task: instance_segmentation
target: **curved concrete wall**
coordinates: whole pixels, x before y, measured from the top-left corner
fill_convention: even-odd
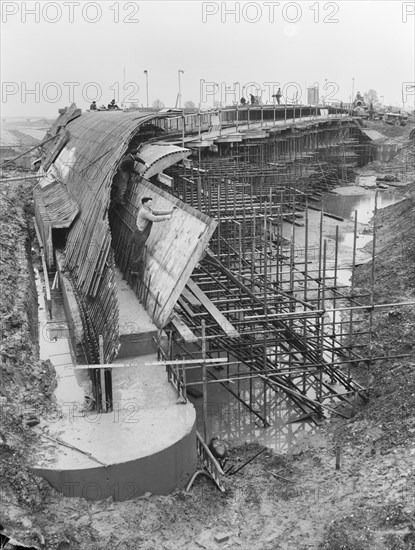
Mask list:
[[[86,469],[79,469],[55,470],[47,468],[32,467],[31,470],[36,474],[43,477],[58,491],[69,497],[81,497],[90,500],[99,500],[112,497],[117,501],[131,500],[147,492],[159,495],[167,495],[177,488],[183,489],[196,468],[196,425],[194,424],[190,432],[179,441],[158,453],[123,463]]]

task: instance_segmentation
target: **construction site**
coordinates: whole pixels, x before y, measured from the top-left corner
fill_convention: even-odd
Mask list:
[[[398,550],[414,548],[413,491],[414,386],[413,365],[414,307],[414,156],[413,121],[403,129],[362,121],[346,109],[305,105],[239,106],[204,112],[159,111],[84,112],[74,104],[64,109],[37,145],[2,154],[2,208],[22,221],[16,230],[10,220],[3,245],[5,307],[2,404],[6,425],[1,446],[7,456],[1,486],[9,507],[0,523],[5,548],[226,548]],[[155,210],[174,212],[167,221],[153,225],[138,272],[133,269],[135,250],[131,240],[144,197],[151,197]],[[385,500],[387,481],[373,477],[373,465],[356,463],[365,460],[391,461],[402,484]],[[138,148],[138,173],[130,176],[122,203],[115,200],[121,162],[132,148]],[[394,412],[377,414],[376,399],[394,402]],[[22,171],[17,162],[23,158],[35,160],[36,172]],[[15,357],[32,368],[17,376]],[[55,509],[54,527],[38,514]],[[337,506],[347,521],[336,516],[330,526],[330,507]],[[20,242],[16,260],[6,239]],[[23,459],[21,444],[24,439],[33,451]],[[21,522],[21,510],[30,508],[31,521]],[[115,537],[122,520],[128,536]],[[276,514],[280,519],[278,529],[269,527]],[[362,506],[360,518],[352,519],[357,506]],[[19,473],[11,467],[17,452]],[[214,440],[222,446],[218,455]]]

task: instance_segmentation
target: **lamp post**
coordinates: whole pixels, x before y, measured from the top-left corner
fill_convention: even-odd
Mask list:
[[[318,80],[317,85],[317,96],[316,100],[315,115],[317,118],[318,111],[318,107],[320,104],[320,83]]]
[[[123,110],[124,108],[124,95],[125,91],[126,75],[126,70],[124,66],[123,71],[123,86],[122,95],[120,99],[121,99],[121,106]]]
[[[236,82],[234,82],[236,99],[236,130],[238,133],[239,117],[238,108],[239,104],[240,86],[240,82],[238,81]]]
[[[238,105],[240,97],[240,82],[238,81],[236,82],[234,82],[233,85],[235,86],[235,90],[236,104]]]
[[[146,70],[144,70],[144,73],[146,77],[146,106],[148,109],[149,105],[149,101],[148,86],[148,71]]]
[[[179,69],[178,72],[178,82],[179,86],[178,101],[178,107],[181,108],[181,74],[185,73],[184,72],[184,71]]]
[[[327,79],[326,77],[325,81],[323,89],[324,89],[325,93],[326,94],[322,97],[324,98],[323,101],[323,105],[326,106],[327,92]]]

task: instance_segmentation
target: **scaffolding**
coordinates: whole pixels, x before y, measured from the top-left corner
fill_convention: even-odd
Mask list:
[[[324,217],[341,218],[324,212],[324,198],[333,188],[353,182],[364,151],[359,141],[359,129],[353,120],[343,118],[275,128],[217,137],[212,147],[195,141],[193,160],[170,168],[165,172],[172,178],[173,186],[157,185],[219,222],[204,258],[193,272],[177,303],[171,322],[165,329],[168,335],[167,346],[161,336],[157,340],[161,360],[171,363],[167,367],[169,378],[177,389],[180,402],[187,400],[186,389],[201,387],[204,441],[208,440],[207,419],[208,388],[220,384],[258,424],[264,427],[277,422],[276,396],[291,400],[299,410],[298,419],[308,419],[316,424],[328,413],[344,414],[337,407],[340,403],[354,406],[358,398],[366,399],[365,389],[351,377],[351,366],[358,365],[369,367],[373,358],[362,350],[370,343],[371,329],[364,331],[354,311],[367,310],[371,316],[375,308],[389,306],[373,304],[373,291],[368,294],[359,293],[354,284],[357,253],[358,218],[355,210],[352,252],[346,266],[351,272],[351,285],[341,283],[343,265],[339,259],[339,225],[330,241],[323,236]],[[309,218],[315,210],[319,211],[318,239],[310,235]],[[372,260],[374,267],[376,230],[374,225]],[[119,266],[128,260],[120,250]],[[287,224],[291,229],[287,237]]]
[[[338,401],[352,402],[357,394],[365,398],[364,388],[350,377],[350,364],[364,361],[354,344],[353,306],[363,306],[359,295],[338,280],[338,257],[339,237],[337,229],[334,249],[328,258],[327,241],[322,238],[323,210],[321,214],[319,241],[314,248],[309,241],[308,222],[309,210],[332,188],[350,180],[358,163],[358,143],[353,123],[336,124],[279,132],[261,139],[256,136],[238,142],[221,144],[217,155],[199,152],[197,161],[171,170],[175,192],[181,199],[218,220],[219,224],[207,254],[192,275],[186,291],[178,301],[178,315],[193,335],[189,344],[177,331],[177,323],[170,333],[169,358],[226,358],[226,364],[219,367],[206,367],[198,384],[221,384],[266,427],[273,413],[269,405],[273,393],[284,392],[300,409],[302,417],[316,421]],[[210,303],[224,316],[235,333],[219,324],[206,307]],[[284,221],[292,225],[291,240],[281,234]],[[299,226],[304,228],[305,240],[298,245],[295,229]],[[354,237],[354,255],[356,248],[356,218]],[[352,257],[352,281],[355,262]]]

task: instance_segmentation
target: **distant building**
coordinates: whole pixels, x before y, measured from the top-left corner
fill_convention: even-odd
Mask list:
[[[317,87],[311,87],[307,89],[307,101],[309,105],[317,105],[319,102],[319,88]]]

